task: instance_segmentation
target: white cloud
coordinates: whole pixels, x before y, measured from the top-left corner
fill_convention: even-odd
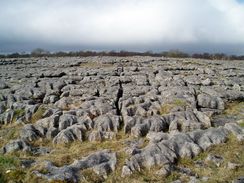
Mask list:
[[[28,0],[22,1],[14,0],[10,0],[6,2],[0,2],[0,40],[5,40],[6,42],[23,41],[41,42],[53,44],[72,45],[114,45],[179,44],[239,44],[244,45],[244,5],[234,0],[130,0],[95,0],[91,1],[85,0],[44,0],[40,1],[36,0]]]

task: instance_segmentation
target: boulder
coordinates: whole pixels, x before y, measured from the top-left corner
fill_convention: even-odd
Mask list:
[[[62,143],[68,143],[72,142],[76,140],[79,140],[81,143],[84,139],[85,130],[83,125],[73,125],[61,131],[57,134],[53,140],[53,143],[57,144]]]
[[[235,135],[239,141],[243,141],[244,139],[244,129],[240,127],[240,126],[235,123],[226,123],[224,127]]]
[[[4,81],[0,80],[0,89],[4,89],[8,88],[8,86]]]
[[[22,139],[18,139],[16,140],[10,141],[9,143],[4,146],[1,150],[3,154],[8,153],[9,153],[21,150],[24,151],[31,151],[31,148],[29,144],[23,140]]]
[[[64,115],[60,116],[59,121],[58,128],[60,131],[67,128],[68,127],[73,125],[77,123],[78,121],[77,117],[73,115],[67,114],[62,114]]]
[[[244,183],[244,176],[242,176],[233,181],[233,183]]]
[[[217,109],[224,110],[225,108],[223,100],[219,97],[212,96],[205,94],[200,94],[197,96],[198,106],[204,108]]]
[[[206,79],[201,82],[203,84],[201,85],[207,86],[211,85],[211,80],[208,78]]]
[[[25,125],[22,129],[20,133],[20,137],[23,139],[30,141],[33,141],[38,139],[39,138],[43,137],[43,135],[35,126],[31,124],[26,124],[28,125]]]
[[[3,154],[8,153],[10,153],[18,151],[22,151],[30,153],[34,155],[41,155],[46,154],[50,152],[50,150],[49,148],[41,147],[33,147],[27,142],[22,139],[16,139],[18,140],[13,140],[11,141],[2,148],[1,151]]]
[[[211,146],[219,144],[226,142],[230,133],[233,133],[224,127],[219,127],[217,128],[211,128],[204,130],[196,130],[192,132],[184,133],[173,134],[169,136],[163,137],[159,140],[152,143],[150,143],[139,152],[134,155],[127,160],[122,170],[122,176],[126,176],[131,174],[135,171],[139,171],[143,168],[149,168],[153,166],[162,166],[166,164],[174,164],[177,159],[187,157],[191,158],[197,156],[200,152],[204,151]],[[232,134],[236,135],[235,132]]]
[[[93,131],[89,134],[88,139],[90,141],[94,141],[92,142],[97,141],[99,141],[100,142],[104,140],[110,140],[114,138],[115,136],[116,138],[116,133],[114,132],[98,131]]]
[[[94,128],[100,131],[103,131],[118,132],[118,129],[119,131],[121,121],[119,116],[114,115],[110,114],[107,114],[99,116],[98,117],[94,119]]]
[[[0,114],[4,113],[4,112],[6,109],[6,102],[2,101],[1,103],[0,101]]]
[[[72,182],[76,183],[80,181],[81,179],[82,174],[82,170],[88,169],[88,168],[92,169],[95,173],[102,177],[106,178],[108,174],[115,170],[115,166],[117,161],[116,154],[111,152],[108,150],[102,150],[104,151],[99,151],[92,154],[79,160],[75,160],[72,164],[59,167],[54,166],[51,162],[47,161],[44,162],[44,166],[42,167],[49,173],[45,174],[44,174],[38,171],[34,171],[33,173],[35,174],[39,177],[41,177],[49,181],[57,181]]]

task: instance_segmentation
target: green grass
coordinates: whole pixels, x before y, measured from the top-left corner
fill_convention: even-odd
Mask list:
[[[243,129],[244,127],[244,120],[242,120],[239,124]]]
[[[18,117],[19,116],[23,116],[25,114],[25,110],[23,109],[16,109],[14,112],[14,114]]]
[[[128,145],[124,144],[124,140],[132,140],[135,139],[126,134],[121,130],[116,136],[113,140],[105,140],[101,142],[87,142],[89,141],[82,142],[76,141],[72,143],[66,144],[54,144],[50,141],[43,139],[38,140],[32,143],[33,146],[48,146],[56,150],[49,154],[44,155],[40,156],[36,156],[25,152],[18,152],[11,154],[21,158],[32,159],[38,160],[38,161],[42,162],[46,160],[52,161],[54,165],[59,166],[67,165],[73,163],[75,159],[80,159],[92,153],[100,150],[107,149],[112,150],[112,152],[116,152],[117,160],[116,168],[114,172],[108,175],[108,178],[105,180],[99,176],[89,169],[81,172],[81,174],[85,177],[86,181],[84,182],[123,182],[123,178],[121,176],[122,168],[126,159],[130,157],[124,152],[124,148]],[[26,170],[26,174],[24,180],[26,182],[45,182],[45,180],[42,180],[31,173],[34,169],[44,173],[48,173],[44,166],[42,164],[40,165],[34,166]],[[138,173],[132,176],[136,177],[132,180],[137,180],[137,176],[141,176],[140,181],[147,180],[148,175],[150,172],[151,176],[148,180],[156,180],[154,175],[152,173],[153,171],[146,170],[138,174]],[[145,138],[145,143],[140,146],[141,148],[147,145],[148,142]],[[130,182],[130,178],[125,179]]]
[[[19,133],[20,131],[21,125],[17,124],[19,125],[13,124],[12,124],[5,126],[1,126],[0,129],[0,137],[4,137],[2,138],[0,138],[0,147],[4,145],[10,141],[11,140],[17,139],[19,137]]]
[[[187,182],[188,180],[187,176],[182,176],[177,172],[172,172],[172,174],[167,177],[159,176],[154,173],[162,167],[153,167],[150,169],[143,169],[139,172],[134,172],[131,176],[121,177],[122,169],[123,165],[130,156],[124,152],[125,145],[123,143],[125,139],[129,139],[130,137],[120,132],[114,140],[99,142],[84,142],[82,143],[77,141],[66,145],[59,145],[51,144],[56,149],[53,153],[42,156],[36,156],[24,154],[19,154],[18,156],[23,158],[40,160],[38,161],[48,160],[52,161],[57,166],[61,166],[72,163],[75,159],[79,159],[99,150],[105,149],[109,149],[116,153],[117,158],[117,162],[115,171],[108,175],[108,178],[104,180],[103,178],[97,175],[90,169],[81,171],[81,173],[84,177],[86,182],[94,182],[98,183],[103,182],[111,183],[116,182],[126,183],[130,182],[134,183],[145,182],[171,182],[178,179],[182,180],[182,182]],[[201,177],[206,176],[210,177],[209,182],[229,182],[244,174],[244,166],[236,170],[229,170],[225,168],[228,162],[238,163],[244,165],[244,142],[238,142],[234,136],[230,136],[228,141],[226,143],[214,146],[210,148],[205,152],[201,153],[196,157],[192,159],[188,158],[183,158],[178,161],[178,165],[189,168]],[[0,181],[3,182],[10,179],[16,182],[46,182],[38,178],[31,173],[34,169],[44,173],[48,173],[42,164],[23,171],[19,166],[18,160],[10,156],[0,156]],[[205,160],[208,154],[219,155],[224,156],[224,162],[220,167],[216,167],[214,164],[206,163],[206,167],[197,167],[194,162],[197,160]],[[38,145],[46,145],[48,142],[43,141]],[[10,173],[6,174],[7,169],[11,169]]]
[[[84,181],[82,182],[87,183],[92,183],[90,182],[95,183],[100,183],[104,182],[104,178],[96,174],[93,170],[89,169],[87,169],[81,172],[81,173],[84,177]]]
[[[39,160],[48,160],[52,161],[55,165],[59,166],[63,166],[63,165],[72,163],[75,159],[79,159],[90,154],[99,150],[108,149],[117,152],[121,150],[127,146],[123,143],[125,139],[130,139],[129,135],[125,134],[122,133],[122,130],[121,133],[116,134],[118,135],[112,140],[105,140],[101,142],[94,142],[84,141],[86,142],[75,141],[71,143],[67,144],[54,144],[51,142],[47,140],[42,140],[34,142],[33,146],[48,146],[56,150],[53,153],[45,155],[41,157],[39,157]]]
[[[226,143],[217,145],[212,147],[205,152],[201,153],[196,157],[194,159],[184,158],[179,160],[178,164],[181,166],[187,167],[191,169],[192,171],[196,173],[201,177],[206,176],[210,179],[206,182],[230,182],[235,179],[239,177],[244,175],[244,166],[241,167],[235,170],[230,170],[226,168],[228,162],[236,163],[239,164],[244,165],[244,142],[239,142],[235,137],[231,135]],[[205,162],[206,167],[196,167],[194,161],[199,160],[200,160],[204,161],[206,158],[208,154],[216,155],[220,155],[224,158],[224,162],[218,167],[212,163],[210,162]]]
[[[17,109],[14,111],[13,122],[12,120],[13,123],[17,121],[15,120],[19,119],[17,118],[20,117],[25,115],[25,110],[23,109]]]
[[[40,119],[42,118],[42,116],[46,110],[47,109],[43,106],[40,106],[37,111],[33,114],[30,122],[33,123],[34,123]]]
[[[169,102],[162,105],[160,109],[160,115],[162,115],[169,114],[173,108],[178,107],[176,106],[185,108],[187,106],[187,102],[185,100],[176,98],[176,99],[173,100]]]
[[[87,141],[83,142],[75,141],[75,142],[63,145],[59,144],[54,144],[50,141],[46,139],[41,139],[31,143],[34,146],[46,146],[56,150],[51,153],[41,156],[37,156],[23,152],[19,152],[15,153],[10,156],[0,156],[0,182],[9,182],[10,179],[13,182],[36,182],[43,183],[47,180],[43,180],[30,173],[34,170],[37,170],[43,173],[48,173],[44,166],[39,165],[23,170],[19,165],[18,159],[13,157],[33,159],[40,161],[48,160],[52,162],[57,166],[63,166],[72,163],[75,159],[79,159],[94,152],[105,149],[109,149],[116,153],[117,158],[117,162],[115,171],[108,175],[108,179],[104,179],[96,174],[90,169],[81,171],[81,173],[85,178],[85,182],[98,182],[96,183],[104,182],[111,183],[116,182],[127,183],[132,182],[136,183],[147,182],[171,182],[180,178],[184,182],[188,182],[188,179],[176,172],[172,172],[172,174],[167,177],[159,176],[154,173],[160,169],[160,167],[154,167],[150,169],[143,169],[139,172],[134,172],[131,176],[121,177],[122,169],[123,165],[130,156],[124,152],[124,148],[126,147],[125,140],[133,140],[134,138],[120,130],[114,139],[110,140],[105,140],[101,142],[89,142]],[[226,143],[214,146],[210,148],[205,152],[201,153],[196,157],[192,159],[184,158],[179,160],[178,165],[189,168],[201,177],[206,176],[210,177],[209,182],[229,182],[244,174],[244,167],[241,167],[236,170],[229,170],[225,168],[228,162],[238,163],[244,165],[244,142],[238,142],[234,136],[230,136],[228,141]],[[220,167],[216,167],[214,164],[206,163],[206,167],[197,167],[194,162],[197,160],[205,160],[208,154],[214,154],[224,156],[224,162]],[[4,137],[4,143],[8,142],[11,139],[17,138],[18,134],[18,125],[16,128],[13,124],[0,129],[0,136]],[[180,99],[176,99],[166,104],[164,113],[170,112],[171,109],[176,106],[186,107],[187,105],[186,101]],[[45,110],[45,107],[40,107],[36,113],[34,114],[33,123],[40,119]],[[237,107],[233,105],[231,109],[226,109],[225,112],[233,114],[237,114],[236,111],[240,111],[242,110],[240,106]],[[144,147],[149,143],[144,138],[145,142],[140,148]],[[241,122],[240,121],[240,126],[244,126]],[[8,169],[10,172],[6,173]]]
[[[1,183],[10,182],[10,181],[15,182],[22,183],[24,179],[25,173],[20,167],[20,164],[18,159],[12,156],[10,156],[0,155],[0,181]]]
[[[244,102],[240,102],[236,101],[238,102],[234,102],[228,103],[226,106],[226,110],[222,113],[225,115],[233,115],[240,116],[244,121]]]
[[[166,178],[165,182],[171,182],[176,180],[180,178],[180,174],[176,172],[174,172]]]
[[[0,169],[10,169],[16,166],[17,164],[18,166],[18,160],[17,162],[16,158],[9,156],[0,155]]]

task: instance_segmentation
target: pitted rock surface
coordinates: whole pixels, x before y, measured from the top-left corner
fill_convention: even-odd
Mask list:
[[[34,58],[12,59],[0,60],[0,75],[0,122],[1,128],[11,128],[15,125],[19,126],[16,138],[3,143],[1,150],[2,155],[14,153],[18,151],[31,153],[41,157],[53,152],[57,146],[65,146],[75,143],[83,144],[92,143],[115,143],[120,152],[116,152],[116,148],[111,146],[112,151],[104,150],[100,146],[84,159],[78,160],[72,164],[59,167],[54,166],[52,162],[46,162],[47,174],[35,171],[36,175],[50,181],[68,181],[79,182],[82,177],[82,170],[91,169],[99,175],[106,178],[108,174],[116,170],[116,153],[125,153],[128,157],[123,166],[121,174],[127,176],[143,169],[154,167],[161,167],[155,174],[169,175],[180,158],[188,157],[192,158],[205,151],[214,145],[225,143],[232,134],[241,143],[244,139],[244,131],[239,125],[244,119],[242,114],[225,116],[225,112],[231,103],[241,103],[244,99],[244,61],[234,61],[190,59],[175,59],[171,58],[135,56],[133,57],[112,57]],[[48,142],[39,147],[35,145],[41,142]],[[194,179],[194,174],[186,174]],[[0,139],[4,141],[4,134]]]

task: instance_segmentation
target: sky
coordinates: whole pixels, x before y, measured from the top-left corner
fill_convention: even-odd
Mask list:
[[[4,53],[30,51],[36,48],[44,48],[51,51],[92,50],[100,51],[103,50],[154,51],[156,52],[177,49],[190,53],[197,52],[222,52],[230,54],[244,55],[244,0],[0,0],[0,53]]]

